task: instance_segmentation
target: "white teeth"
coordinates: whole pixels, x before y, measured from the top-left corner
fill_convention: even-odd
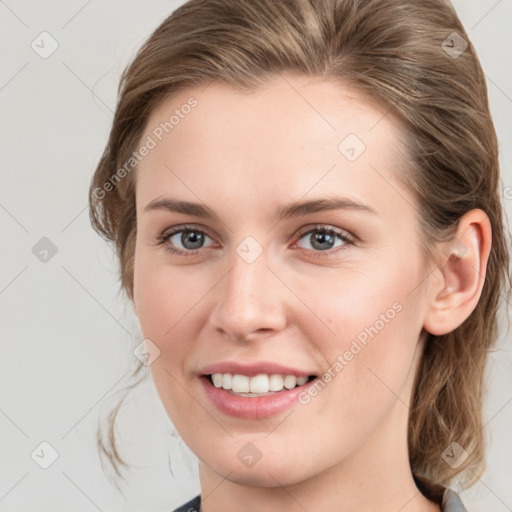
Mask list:
[[[284,388],[289,389],[293,389],[294,387],[303,385],[307,382],[308,378],[304,376],[298,377],[291,375],[284,376],[277,374],[268,375],[266,374],[261,374],[251,377],[239,374],[227,374],[216,373],[211,375],[212,382],[215,387],[230,390],[235,393],[243,393],[264,394],[270,392],[275,392],[282,391]]]
[[[251,378],[249,384],[249,391],[252,393],[265,393],[269,391],[269,376],[262,374]]]
[[[272,391],[281,391],[283,388],[283,377],[280,375],[271,375],[269,381],[269,390]]]
[[[231,389],[232,387],[232,375],[230,374],[218,374],[222,376],[222,387],[227,390]]]
[[[223,378],[222,374],[217,373],[212,375],[212,380],[215,387],[219,388],[223,386]]]
[[[297,383],[297,379],[296,377],[291,375],[287,375],[284,379],[284,387],[288,388],[286,389],[291,389],[295,387]]]
[[[234,374],[232,380],[232,384],[231,388],[234,392],[245,393],[249,392],[249,377],[244,375]]]
[[[298,378],[297,379],[297,385],[300,386],[306,383],[308,379],[307,377],[300,377]]]

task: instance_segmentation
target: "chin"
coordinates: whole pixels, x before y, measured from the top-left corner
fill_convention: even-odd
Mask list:
[[[298,483],[305,478],[290,478],[290,475],[283,471],[282,474],[279,468],[275,469],[271,467],[270,468],[262,467],[257,472],[255,468],[244,470],[233,470],[226,479],[231,482],[243,486],[267,488],[274,488],[293,485]]]
[[[310,468],[311,475],[307,474],[309,469],[302,464],[298,464],[295,458],[288,456],[284,456],[280,461],[279,455],[267,457],[264,454],[254,465],[246,467],[239,459],[236,452],[229,456],[217,454],[212,457],[212,453],[210,451],[207,457],[203,459],[207,467],[211,468],[216,474],[235,484],[254,487],[272,488],[297,484],[306,479],[311,477],[314,473],[313,468]]]

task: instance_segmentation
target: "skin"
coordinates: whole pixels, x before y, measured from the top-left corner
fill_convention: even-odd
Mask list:
[[[199,460],[203,511],[304,511],[437,511],[441,509],[418,492],[409,467],[406,437],[411,391],[426,332],[445,334],[460,325],[476,306],[482,289],[491,241],[490,223],[484,212],[475,209],[462,217],[457,234],[459,254],[448,258],[449,251],[440,247],[441,264],[426,265],[419,243],[416,197],[396,178],[400,161],[400,127],[390,115],[353,92],[331,81],[290,75],[279,77],[253,92],[245,93],[218,83],[182,91],[170,97],[151,113],[143,140],[193,95],[199,104],[138,164],[136,189],[137,221],[133,303],[143,334],[162,351],[150,367],[157,391],[174,426]],[[307,405],[298,404],[270,419],[250,420],[228,416],[218,411],[204,394],[197,373],[202,366],[221,361],[275,361],[320,375],[348,350],[354,338],[396,303],[402,308]],[[345,209],[323,211],[276,222],[272,216],[277,207],[294,201],[333,197],[334,193],[368,205],[377,213]],[[157,240],[171,228],[193,224],[206,232],[205,244],[192,255],[169,254]],[[217,215],[207,219],[165,210],[144,211],[149,202],[166,197],[205,204]],[[318,249],[308,232],[318,224],[353,234],[353,244],[332,238],[333,248]],[[337,148],[348,134],[356,134],[367,149],[352,163]],[[264,249],[253,263],[247,263],[235,249],[249,235]],[[261,452],[261,459],[251,468],[241,463],[236,453],[249,441]],[[166,245],[187,252],[178,234]]]

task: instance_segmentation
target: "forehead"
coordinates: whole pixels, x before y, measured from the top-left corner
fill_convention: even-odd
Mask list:
[[[147,123],[142,141],[153,139],[154,147],[140,163],[137,172],[137,196],[148,201],[159,195],[179,190],[189,200],[210,196],[213,186],[217,202],[232,197],[234,191],[245,198],[248,205],[257,198],[269,201],[275,196],[298,199],[310,190],[322,194],[333,192],[368,198],[378,203],[397,196],[396,174],[401,163],[400,127],[385,108],[376,105],[339,83],[310,77],[280,76],[259,89],[249,92],[218,83],[182,90],[168,98],[153,111]],[[385,183],[393,179],[395,189]]]
[[[289,75],[280,75],[259,88],[251,91],[244,91],[222,83],[212,83],[197,87],[180,90],[167,98],[151,114],[145,130],[147,135],[156,131],[155,136],[159,138],[159,127],[163,138],[171,138],[177,143],[187,140],[212,150],[222,142],[229,145],[233,151],[242,147],[247,151],[251,148],[257,149],[263,146],[287,149],[289,144],[295,150],[325,138],[325,148],[329,147],[336,152],[338,139],[345,134],[354,133],[364,142],[370,142],[380,135],[388,135],[390,139],[397,136],[399,131],[387,108],[370,101],[354,90],[334,81],[313,77]]]

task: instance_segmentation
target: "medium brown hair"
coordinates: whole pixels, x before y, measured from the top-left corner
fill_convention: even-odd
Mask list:
[[[409,415],[408,440],[411,469],[415,475],[446,486],[458,473],[464,474],[463,486],[471,485],[485,468],[482,410],[485,362],[498,337],[499,297],[510,297],[509,241],[506,236],[501,200],[497,140],[489,109],[485,77],[474,50],[451,4],[443,0],[191,0],[176,10],[153,33],[121,76],[119,98],[108,143],[97,168],[90,187],[90,211],[93,227],[114,245],[120,262],[121,287],[133,298],[133,269],[136,228],[135,192],[136,170],[115,175],[139,146],[150,113],[169,95],[182,89],[216,81],[247,90],[255,90],[270,78],[286,72],[338,81],[385,107],[404,129],[409,167],[400,177],[416,193],[419,203],[418,219],[426,261],[435,258],[435,243],[450,240],[462,215],[477,207],[488,215],[492,229],[492,245],[483,290],[476,308],[462,325],[444,336],[429,335],[416,378]],[[98,430],[101,452],[108,456],[118,473],[118,464],[125,464],[117,451],[113,425],[118,408],[109,418],[109,430],[106,443]],[[469,455],[459,467],[453,469],[441,456],[450,443],[457,442]],[[116,176],[114,187],[104,188]]]

